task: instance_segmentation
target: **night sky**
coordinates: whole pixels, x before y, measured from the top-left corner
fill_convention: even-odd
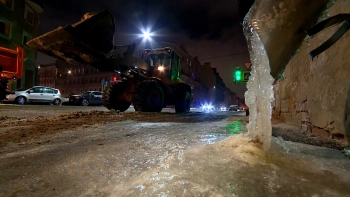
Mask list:
[[[211,62],[211,66],[217,70],[228,88],[242,97],[246,89],[245,84],[237,85],[233,84],[233,73],[236,67],[240,67],[245,70],[243,63],[250,61],[245,39],[243,33],[242,27],[239,22],[238,1],[234,0],[229,1],[225,0],[178,0],[174,1],[166,0],[87,0],[82,1],[70,0],[44,0],[44,11],[41,15],[41,19],[40,35],[59,27],[79,21],[83,14],[87,12],[97,12],[108,8],[115,14],[116,31],[114,41],[116,45],[125,45],[140,41],[138,34],[142,33],[142,29],[151,28],[151,32],[155,34],[152,38],[155,42],[160,41],[165,41],[174,42],[178,44],[183,44],[192,57],[197,56],[202,64],[205,62]],[[56,60],[40,53],[38,55],[38,64],[45,64],[52,63]]]

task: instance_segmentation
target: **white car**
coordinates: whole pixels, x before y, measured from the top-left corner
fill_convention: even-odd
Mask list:
[[[31,88],[24,88],[18,89],[14,92],[6,96],[7,101],[12,102],[19,104],[32,103],[36,102],[39,103],[51,103],[54,105],[59,105],[65,100],[61,95],[60,91],[58,89],[47,87],[39,86],[35,86]]]

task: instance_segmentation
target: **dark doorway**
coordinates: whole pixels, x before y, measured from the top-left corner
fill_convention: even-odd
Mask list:
[[[26,70],[25,73],[25,82],[24,87],[32,87],[34,83],[34,71],[32,70]]]

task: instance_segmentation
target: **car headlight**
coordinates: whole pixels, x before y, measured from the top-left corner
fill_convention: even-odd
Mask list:
[[[209,110],[213,109],[213,106],[208,104],[206,104],[201,107],[205,110]]]

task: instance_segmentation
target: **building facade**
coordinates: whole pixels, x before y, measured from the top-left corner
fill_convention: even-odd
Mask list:
[[[57,86],[55,84],[57,76],[57,70],[56,63],[51,63],[53,64],[42,65],[38,66],[38,75],[37,80],[38,78],[37,84],[42,85],[40,86],[53,87]]]
[[[215,100],[216,84],[216,76],[212,70],[210,62],[205,62],[201,67],[202,73],[201,71],[200,79],[200,83],[207,89],[207,93],[205,103],[209,104],[213,104]]]
[[[213,103],[216,107],[221,107],[219,106],[224,105],[225,95],[226,88],[225,84],[219,74],[216,70],[216,68],[212,68],[212,70],[215,76],[215,99]]]
[[[232,92],[229,88],[226,88],[224,92],[224,101],[222,105],[222,107],[226,107],[227,108],[232,105],[236,105],[238,104],[237,97],[236,93]]]
[[[39,84],[45,86],[54,87],[60,90],[61,94],[65,97],[74,94],[79,94],[83,93],[87,91],[102,91],[107,86],[110,81],[115,81],[121,78],[119,75],[120,74],[108,72],[100,72],[99,70],[88,65],[73,65],[65,61],[57,60],[55,64],[41,65],[39,71]]]
[[[7,52],[10,50],[16,51],[19,47],[24,49],[24,59],[20,66],[18,67],[23,68],[23,78],[16,80],[10,80],[9,89],[14,89],[22,87],[30,87],[35,85],[37,69],[35,64],[36,60],[36,51],[29,48],[26,44],[27,42],[38,35],[39,27],[40,15],[43,11],[40,0],[0,0],[0,64],[7,64],[3,67],[16,66],[12,56]]]

